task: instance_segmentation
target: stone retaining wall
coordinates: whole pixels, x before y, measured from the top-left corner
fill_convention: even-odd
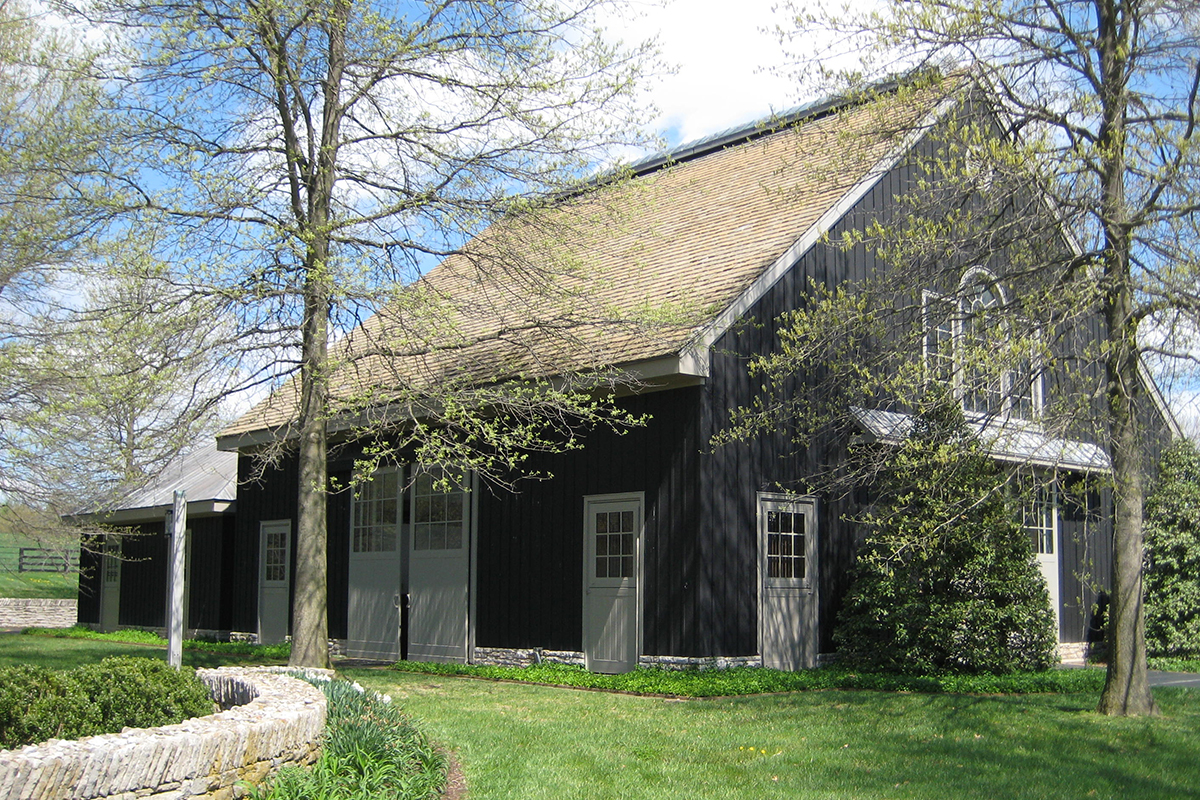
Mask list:
[[[34,627],[63,628],[75,626],[77,620],[77,599],[40,599],[18,598],[0,598],[0,628],[21,628]]]
[[[0,750],[0,800],[182,800],[202,797],[223,800],[244,794],[240,781],[257,783],[287,764],[310,764],[316,760],[327,714],[324,693],[308,683],[270,669],[223,668],[196,672],[208,685],[221,712],[158,728],[134,729],[72,741],[54,741],[10,751]]]

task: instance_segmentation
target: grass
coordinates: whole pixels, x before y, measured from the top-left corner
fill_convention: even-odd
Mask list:
[[[673,700],[382,670],[345,670],[345,676],[391,696],[436,739],[454,750],[462,763],[471,800],[522,798],[697,798],[1068,798],[1198,798],[1194,766],[1200,762],[1200,694],[1186,690],[1155,690],[1165,716],[1157,719],[1111,719],[1092,714],[1098,695],[1094,692],[1001,696],[829,690],[766,696],[696,700]]]
[[[54,668],[69,668],[97,662],[108,655],[136,656],[166,659],[166,642],[152,634],[138,631],[122,631],[109,634],[79,633],[80,629],[48,630],[33,629],[34,633],[0,634],[0,666],[33,664]],[[287,654],[278,647],[258,647],[241,643],[227,643],[185,642],[182,659],[184,665],[195,667],[237,666],[287,663]]]
[[[723,670],[669,670],[643,668],[621,675],[602,675],[589,672],[580,667],[546,663],[525,668],[402,662],[392,666],[398,671],[440,675],[472,677],[655,695],[696,698],[835,689],[863,689],[933,693],[947,692],[1004,694],[1100,691],[1105,678],[1103,670],[1056,670],[1008,675],[967,675],[913,676],[855,671],[833,666],[795,672],[758,668],[735,668]]]
[[[39,547],[38,543],[10,533],[0,533],[0,597],[19,598],[75,599],[78,593],[78,573],[61,573],[19,572],[19,547]]]

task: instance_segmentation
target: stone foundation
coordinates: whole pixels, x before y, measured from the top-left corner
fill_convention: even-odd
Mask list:
[[[1085,642],[1060,642],[1058,645],[1058,654],[1061,662],[1065,664],[1085,664],[1088,653],[1089,645]]]
[[[66,628],[74,626],[77,621],[77,599],[40,599],[18,598],[0,598],[0,628],[26,628],[31,627]]]
[[[524,667],[540,663],[556,663],[583,666],[586,660],[582,652],[549,650],[538,648],[522,649],[514,648],[475,647],[473,663],[482,665]],[[661,656],[639,656],[639,666],[667,669],[721,669],[743,666],[761,666],[761,657],[757,655],[705,657]]]
[[[705,670],[710,669],[726,669],[736,667],[762,667],[761,655],[698,657],[664,656],[648,656],[644,655],[639,657],[639,666],[676,670],[693,669]]]
[[[225,800],[246,794],[238,782],[258,783],[287,764],[308,765],[316,760],[327,714],[324,693],[308,683],[271,669],[223,668],[196,672],[209,687],[215,703],[224,711],[159,728],[135,729],[70,741],[55,740],[10,751],[0,749],[0,800],[185,800],[192,797]]]

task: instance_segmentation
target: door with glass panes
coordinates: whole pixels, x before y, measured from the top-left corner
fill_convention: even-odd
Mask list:
[[[286,520],[260,521],[259,610],[259,644],[275,644],[285,641],[289,630],[290,545],[291,533],[291,520]]]
[[[817,663],[818,643],[817,521],[815,499],[760,492],[758,496],[758,531],[760,588],[759,615],[760,648],[764,666],[786,670],[815,667]]]
[[[641,493],[629,495],[586,496],[584,528],[584,622],[583,639],[586,668],[591,671],[605,673],[621,673],[633,670],[637,665],[640,648],[640,584],[643,507],[644,499]]]
[[[1022,511],[1023,524],[1031,539],[1036,560],[1047,587],[1051,608],[1055,617],[1055,633],[1059,636],[1059,606],[1060,584],[1057,489],[1053,481],[1043,481],[1029,487]]]
[[[411,490],[411,525],[408,572],[409,599],[408,622],[408,659],[413,660],[452,662],[465,662],[469,656],[470,560],[472,513],[470,476],[439,470],[425,470],[415,476]]]
[[[402,583],[402,515],[403,467],[387,467],[375,471],[369,478],[359,481],[353,499],[349,558],[347,654],[353,657],[392,661],[400,659]]]

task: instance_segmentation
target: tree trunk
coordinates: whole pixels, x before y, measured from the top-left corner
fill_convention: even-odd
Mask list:
[[[313,171],[306,177],[308,206],[304,227],[310,235],[305,262],[304,313],[302,343],[298,532],[295,591],[293,605],[293,644],[289,663],[298,666],[328,667],[327,468],[327,426],[329,411],[328,325],[332,291],[330,273],[330,227],[342,109],[340,91],[346,62],[345,33],[351,5],[343,0],[335,3],[327,25],[328,37],[327,74],[323,86],[324,99],[320,143]]]
[[[1129,38],[1128,12],[1121,0],[1096,0],[1098,27],[1097,49],[1100,60],[1102,83],[1099,90],[1102,119],[1098,142],[1101,167],[1101,221],[1105,238],[1103,253],[1104,311],[1110,349],[1106,361],[1107,398],[1111,419],[1110,454],[1113,472],[1114,510],[1112,590],[1108,636],[1108,665],[1106,682],[1097,711],[1112,715],[1149,715],[1158,713],[1147,679],[1142,588],[1143,566],[1143,540],[1144,464],[1137,415],[1141,384],[1138,367],[1137,320],[1134,315],[1131,264],[1131,236],[1125,186],[1126,165],[1127,59]]]
[[[1143,505],[1144,499],[1143,464],[1137,420],[1138,376],[1136,354],[1122,339],[1119,349],[1124,352],[1110,356],[1108,372],[1109,400],[1113,413],[1113,424],[1111,453],[1114,488],[1114,511],[1112,593],[1108,634],[1108,658],[1107,677],[1098,708],[1101,713],[1113,715],[1153,715],[1159,713],[1148,684],[1144,628],[1143,583]]]
[[[328,299],[323,277],[318,275],[308,281],[303,329],[300,430],[296,573],[293,604],[293,637],[289,665],[328,668],[327,559],[327,369],[327,351]]]

